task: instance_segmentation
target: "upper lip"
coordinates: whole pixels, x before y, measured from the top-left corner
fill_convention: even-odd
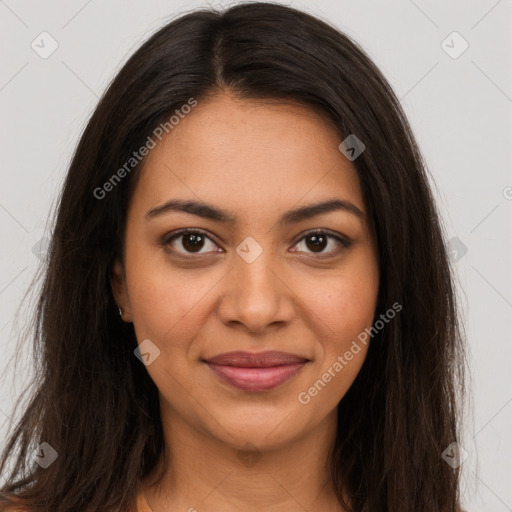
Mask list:
[[[308,361],[308,359],[294,354],[277,351],[268,351],[255,353],[240,351],[236,351],[221,354],[205,360],[207,362],[212,364],[229,366],[244,367],[269,367],[290,364],[302,363]]]

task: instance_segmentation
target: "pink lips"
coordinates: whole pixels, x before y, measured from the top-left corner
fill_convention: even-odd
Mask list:
[[[216,374],[226,382],[239,389],[247,391],[263,391],[272,389],[285,382],[295,375],[306,363],[308,359],[284,352],[272,351],[253,353],[239,351],[222,354],[204,361]]]

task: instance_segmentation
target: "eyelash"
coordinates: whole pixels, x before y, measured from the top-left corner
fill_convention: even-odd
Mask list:
[[[198,228],[185,228],[164,236],[160,244],[166,251],[178,255],[178,257],[186,259],[198,259],[203,253],[196,253],[196,255],[188,255],[186,256],[172,248],[168,248],[171,242],[183,235],[192,234],[198,234],[203,235],[217,245],[215,241],[210,237],[206,231]],[[352,242],[336,233],[326,229],[315,229],[305,233],[294,245],[296,245],[306,238],[321,234],[334,239],[339,243],[341,247],[327,253],[308,253],[315,255],[319,258],[333,257],[345,249],[348,249],[352,244]]]

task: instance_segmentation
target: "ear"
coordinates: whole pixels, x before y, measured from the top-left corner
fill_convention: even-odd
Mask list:
[[[124,267],[118,256],[113,263],[110,278],[112,290],[115,302],[123,311],[123,321],[128,322],[132,322],[132,315],[130,302],[127,289]]]

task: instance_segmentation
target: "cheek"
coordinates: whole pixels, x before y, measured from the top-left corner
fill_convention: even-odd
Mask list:
[[[159,344],[166,344],[169,339],[181,340],[193,335],[200,325],[197,317],[203,309],[208,300],[208,294],[212,286],[210,280],[205,280],[200,273],[195,274],[174,268],[165,261],[165,257],[157,257],[149,258],[141,251],[132,251],[131,257],[127,258],[126,265],[128,289],[134,324],[139,341],[146,338],[154,340]]]
[[[374,316],[378,290],[378,279],[369,272],[366,276],[347,273],[346,275],[333,276],[322,282],[317,281],[308,288],[308,304],[317,317],[323,321],[327,331],[332,335],[353,333],[370,326]]]
[[[353,273],[324,281],[324,286],[315,285],[315,293],[309,295],[310,317],[314,323],[310,328],[315,332],[317,341],[315,353],[316,361],[313,372],[298,398],[300,404],[314,402],[318,414],[327,413],[332,410],[346,393],[356,378],[364,362],[368,349],[370,339],[364,330],[371,327],[375,312],[378,283],[376,276],[369,274],[365,280]]]
[[[361,331],[370,326],[373,320],[376,304],[377,286],[363,286],[358,283],[345,283],[335,292],[333,292],[329,304],[325,304],[326,309],[329,313],[331,320],[330,324],[333,332],[343,335],[348,335],[355,336]]]
[[[311,328],[318,334],[317,338],[323,354],[316,354],[326,363],[335,361],[338,355],[343,355],[346,351],[351,350],[356,354],[353,359],[363,359],[367,349],[365,330],[371,328],[374,317],[378,292],[378,272],[373,257],[359,259],[341,272],[321,280],[309,283],[307,290],[305,303],[310,311],[309,317],[316,324]]]

